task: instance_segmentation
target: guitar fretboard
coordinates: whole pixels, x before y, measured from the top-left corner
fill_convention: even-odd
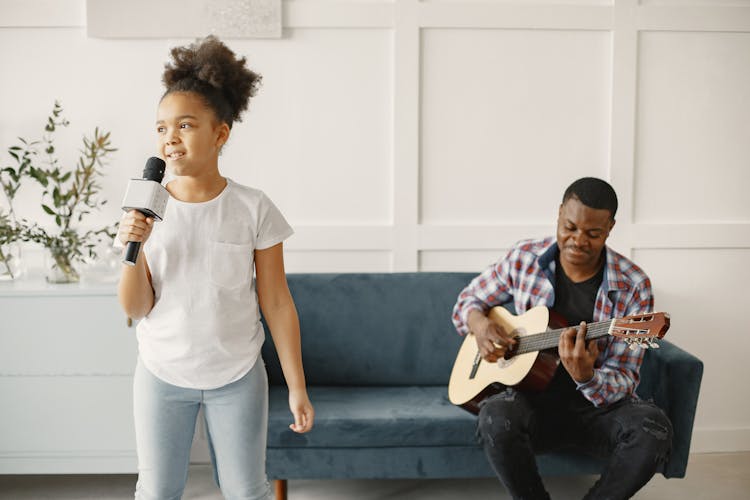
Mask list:
[[[544,350],[558,346],[560,334],[567,328],[556,329],[529,335],[518,338],[518,343],[516,347],[513,351],[514,355]],[[614,318],[609,320],[587,324],[586,340],[596,339],[608,335]]]

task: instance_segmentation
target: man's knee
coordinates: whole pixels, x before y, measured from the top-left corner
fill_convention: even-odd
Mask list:
[[[498,446],[502,443],[517,439],[527,429],[529,416],[528,407],[520,394],[512,390],[507,390],[486,400],[480,410],[478,418],[478,433],[483,442]]]
[[[628,416],[627,432],[633,440],[633,444],[641,449],[644,453],[648,454],[661,461],[666,460],[671,450],[673,431],[672,424],[664,412],[654,404],[647,402],[635,402]]]
[[[661,456],[666,456],[671,451],[673,434],[673,430],[671,422],[661,409],[654,407],[656,409],[649,415],[644,416],[641,427],[644,433],[651,437],[650,441],[654,447],[653,451],[657,453]]]

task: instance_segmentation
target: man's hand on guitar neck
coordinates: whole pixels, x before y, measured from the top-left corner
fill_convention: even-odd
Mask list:
[[[586,323],[582,321],[577,329],[572,327],[564,330],[559,339],[558,350],[560,359],[565,368],[574,380],[579,383],[585,383],[592,379],[594,375],[594,365],[598,356],[599,352],[596,340],[591,340],[587,347],[585,338],[587,329]]]
[[[495,323],[479,310],[471,310],[468,316],[467,321],[470,331],[474,334],[481,357],[489,362],[495,362],[504,357],[506,351],[517,343],[501,326]]]

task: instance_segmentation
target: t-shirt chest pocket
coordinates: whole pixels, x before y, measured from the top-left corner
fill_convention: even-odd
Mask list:
[[[211,244],[210,251],[209,270],[211,282],[216,285],[225,288],[236,288],[244,285],[249,286],[251,278],[251,272],[253,260],[253,247],[252,243],[240,244],[213,241]]]

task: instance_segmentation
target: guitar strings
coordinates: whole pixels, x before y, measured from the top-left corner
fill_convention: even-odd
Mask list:
[[[558,329],[534,334],[519,338],[519,353],[523,348],[525,352],[544,349],[556,346],[561,335],[565,328]],[[609,333],[609,324],[602,325],[598,324],[588,326],[586,333],[586,339],[590,340],[601,337]],[[604,323],[610,323],[608,321]]]
[[[566,329],[562,328],[521,337],[518,338],[518,348],[513,351],[514,354],[520,354],[528,352],[538,351],[557,346],[561,333]],[[612,319],[607,321],[591,324],[587,326],[586,340],[592,340],[601,337],[609,333],[610,326]]]

